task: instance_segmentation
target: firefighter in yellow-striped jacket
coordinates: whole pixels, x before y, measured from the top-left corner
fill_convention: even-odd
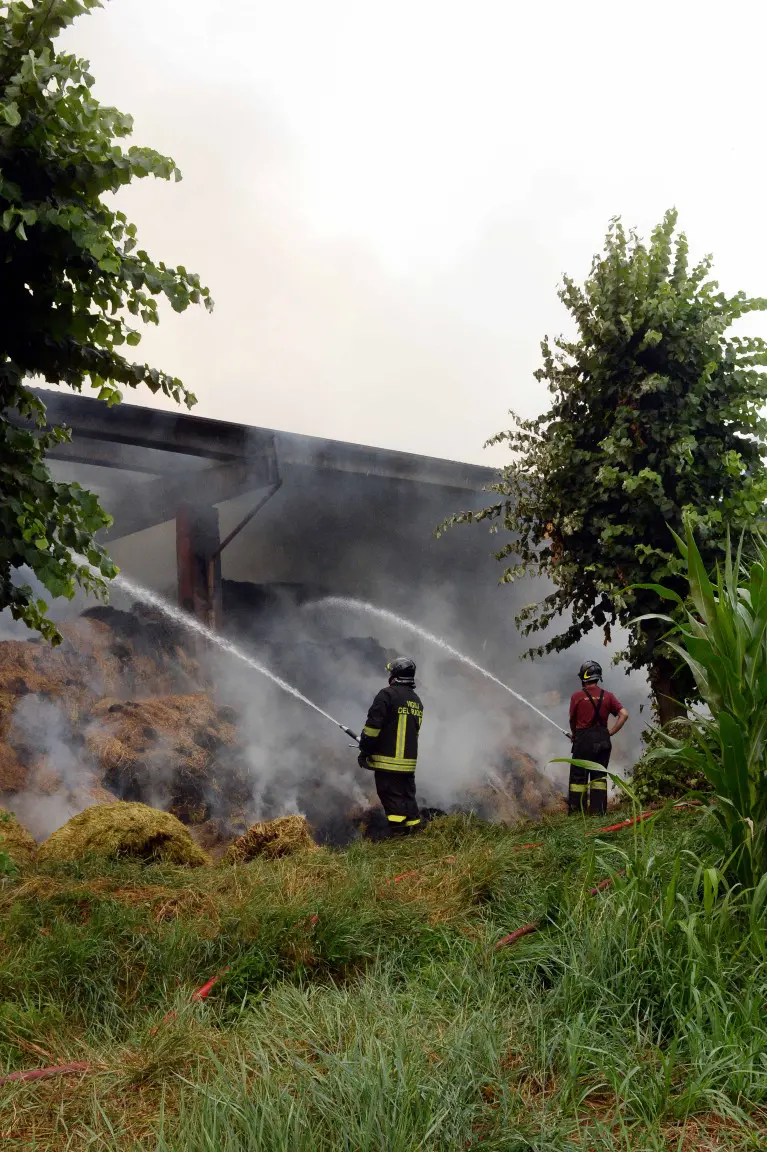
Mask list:
[[[392,832],[400,833],[417,829],[421,824],[416,798],[415,776],[419,735],[423,714],[423,704],[415,690],[415,662],[407,657],[398,657],[387,666],[389,677],[388,686],[379,691],[370,707],[359,743],[360,748],[359,765],[375,772],[376,789]]]

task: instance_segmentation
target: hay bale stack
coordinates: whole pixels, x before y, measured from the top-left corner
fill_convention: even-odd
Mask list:
[[[0,852],[6,853],[17,866],[25,866],[33,863],[36,857],[38,849],[35,840],[10,811],[0,808]]]
[[[458,808],[467,809],[490,821],[514,824],[523,819],[539,819],[545,812],[558,810],[561,805],[561,795],[552,782],[540,770],[534,759],[520,748],[511,745],[485,778],[466,790],[459,798]]]
[[[148,862],[160,862],[191,866],[198,866],[210,863],[208,856],[196,845],[183,825],[171,814],[141,804],[119,802],[93,806],[73,817],[53,834],[40,846],[38,857],[40,861],[56,862],[75,861],[90,856],[106,858],[133,858]]]
[[[205,692],[147,700],[122,702],[107,698],[95,705],[85,742],[90,755],[96,763],[104,785],[126,800],[143,800],[150,797],[164,806],[185,822],[198,823],[209,817],[211,803],[223,792],[228,805],[235,800],[229,780],[222,785],[214,766],[221,753],[235,745],[236,729],[231,721],[222,719],[210,697]]]
[[[312,838],[306,818],[299,815],[290,815],[267,821],[256,823],[230,846],[224,858],[225,863],[240,864],[259,856],[272,859],[308,850],[316,850],[317,846]]]
[[[524,816],[533,819],[538,819],[544,812],[559,809],[561,794],[551,780],[542,772],[534,759],[522,749],[511,746],[500,766],[499,773],[504,784],[514,795]]]
[[[184,627],[170,620],[161,612],[138,603],[128,612],[118,610],[110,606],[98,605],[85,610],[82,618],[107,630],[110,637],[110,649],[122,662],[120,687],[130,695],[154,695],[163,696],[188,693],[198,690],[201,680],[199,662],[185,650],[189,639]],[[104,695],[110,690],[105,687]]]
[[[6,744],[0,744],[0,792],[5,793],[17,792],[26,786],[28,777],[28,770],[21,762],[15,749]]]
[[[97,698],[106,693],[116,694],[120,691],[124,675],[125,660],[117,649],[110,629],[101,622],[81,619],[60,625],[63,643],[55,648],[35,641],[0,641],[0,739],[5,737],[16,706],[21,699],[30,695],[58,701],[72,722],[82,719]]]
[[[55,648],[32,640],[0,642],[0,792],[21,791],[28,787],[28,770],[34,761],[38,748],[28,714],[19,729],[17,713],[23,700],[54,702],[64,722],[74,730],[84,727],[97,700],[105,694],[113,698],[133,695],[139,688],[142,695],[165,695],[179,690],[179,680],[185,683],[184,691],[195,690],[199,676],[195,676],[196,665],[178,648],[171,651],[168,645],[149,644],[142,625],[129,614],[112,611],[107,619],[83,618],[60,625],[64,643]]]
[[[474,787],[468,788],[458,796],[457,809],[470,812],[487,821],[513,825],[519,822],[525,816],[522,808],[509,783],[501,778],[500,772],[484,779]]]
[[[76,651],[66,641],[57,649],[27,641],[2,641],[0,645],[0,741],[6,741],[11,731],[14,714],[18,705],[25,697],[36,696],[46,700],[58,700],[68,718],[76,719],[87,701],[94,697],[88,685],[84,669]]]

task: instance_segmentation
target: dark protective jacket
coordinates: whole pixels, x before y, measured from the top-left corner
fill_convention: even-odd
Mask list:
[[[415,690],[414,683],[395,681],[377,694],[369,711],[360,739],[360,751],[366,762],[366,766],[372,769],[405,772],[415,772],[417,759],[419,733],[423,715],[423,705]]]

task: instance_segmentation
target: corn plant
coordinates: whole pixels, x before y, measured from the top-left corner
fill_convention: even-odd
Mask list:
[[[708,576],[690,525],[686,524],[685,540],[674,534],[686,571],[689,590],[684,623],[672,623],[668,647],[689,666],[708,715],[696,716],[683,740],[665,736],[666,747],[653,754],[674,757],[691,773],[703,771],[714,792],[712,807],[720,826],[731,867],[743,885],[754,888],[767,869],[767,544],[761,536],[755,535],[747,558],[742,543],[734,550],[728,537],[723,563],[717,567],[713,580]],[[678,593],[660,586],[652,586],[659,595],[683,605]]]

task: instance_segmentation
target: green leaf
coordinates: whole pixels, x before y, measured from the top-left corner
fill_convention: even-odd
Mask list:
[[[14,101],[2,106],[2,115],[6,123],[12,127],[17,127],[21,122],[21,116],[16,102]]]
[[[658,584],[648,583],[638,583],[630,586],[630,590],[641,589],[652,591],[662,599],[671,600],[680,605],[683,604],[682,598],[673,590]]]

